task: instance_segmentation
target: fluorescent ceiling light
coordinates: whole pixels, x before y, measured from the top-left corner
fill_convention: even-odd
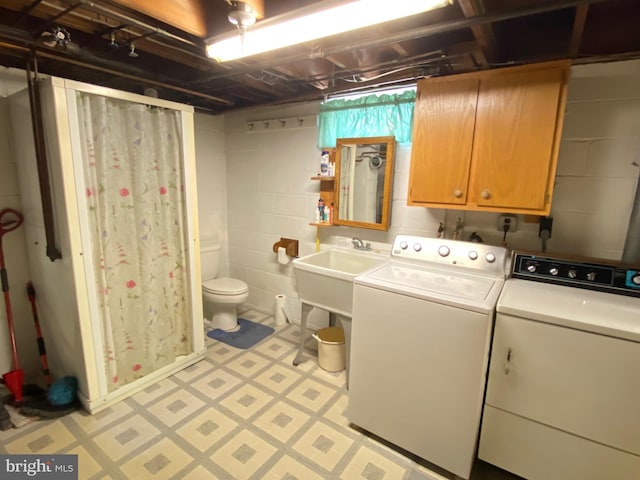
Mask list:
[[[254,55],[296,44],[307,42],[357,29],[398,19],[449,5],[454,0],[355,0],[347,3],[343,1],[320,2],[321,5],[330,5],[319,11],[317,5],[274,18],[273,22],[268,20],[258,23],[244,32],[224,35],[208,39],[207,53],[209,57],[221,62]]]

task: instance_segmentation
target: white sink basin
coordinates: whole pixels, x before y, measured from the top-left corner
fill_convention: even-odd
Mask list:
[[[295,259],[293,263],[296,287],[300,300],[304,303],[315,306],[350,317],[352,309],[353,282],[355,277],[388,261],[390,256],[377,253],[350,249],[334,248]]]

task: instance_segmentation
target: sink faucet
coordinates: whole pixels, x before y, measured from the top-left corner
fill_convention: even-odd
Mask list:
[[[362,240],[356,237],[352,237],[352,243],[355,249],[360,250],[371,250],[371,245],[368,241],[365,246]]]

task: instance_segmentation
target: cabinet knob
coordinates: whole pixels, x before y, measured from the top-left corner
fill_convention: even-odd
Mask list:
[[[481,197],[486,200],[487,198],[488,200],[491,196],[490,191],[487,189],[483,189],[481,193]]]
[[[462,196],[462,191],[458,189],[455,189],[453,193],[454,197],[459,198]]]

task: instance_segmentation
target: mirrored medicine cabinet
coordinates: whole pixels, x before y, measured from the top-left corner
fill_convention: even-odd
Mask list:
[[[390,222],[390,215],[395,152],[395,139],[392,135],[383,137],[353,138],[341,138],[336,141],[335,202],[334,224],[362,228],[381,230],[388,230]]]

